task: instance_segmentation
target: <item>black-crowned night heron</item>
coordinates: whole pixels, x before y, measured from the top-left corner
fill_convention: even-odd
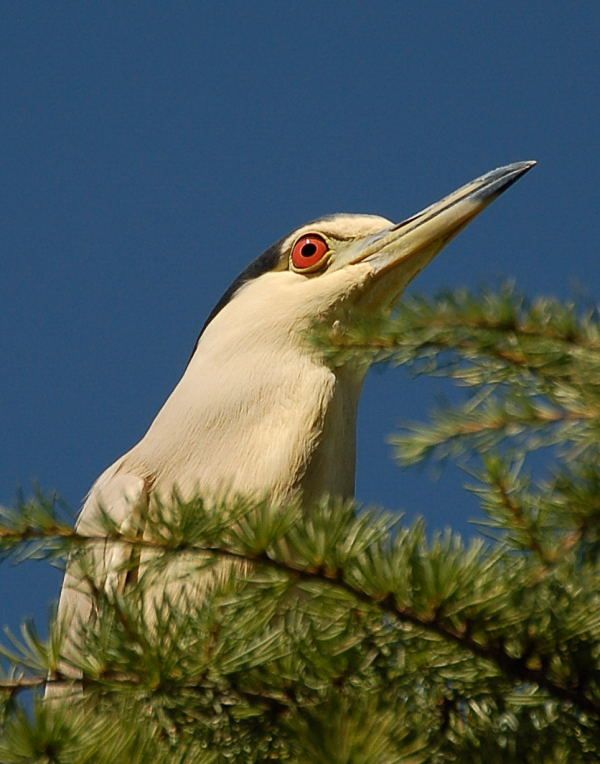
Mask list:
[[[333,369],[306,343],[305,332],[315,319],[333,317],[343,305],[348,316],[357,308],[381,310],[392,305],[408,284],[464,226],[535,164],[522,161],[493,171],[473,181],[423,211],[397,224],[375,215],[337,214],[303,225],[270,247],[235,280],[208,318],[184,374],[143,438],[104,472],[92,488],[78,520],[80,533],[94,535],[104,532],[98,516],[102,506],[117,525],[127,530],[155,496],[168,501],[175,489],[183,499],[199,494],[210,499],[227,493],[261,498],[268,496],[276,504],[298,499],[307,507],[325,494],[350,498],[354,491],[356,410],[366,368],[345,367]],[[85,621],[93,606],[72,565],[63,585],[59,615],[72,614]],[[121,588],[125,581],[122,547],[106,546],[97,561],[102,585]]]

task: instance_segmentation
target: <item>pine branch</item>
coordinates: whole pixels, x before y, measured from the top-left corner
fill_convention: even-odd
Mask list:
[[[499,293],[486,292],[477,296],[465,290],[441,294],[430,301],[420,297],[404,298],[392,318],[364,315],[347,327],[342,320],[331,329],[316,325],[315,344],[333,362],[346,363],[355,351],[362,359],[365,354],[373,354],[374,360],[398,363],[414,362],[423,357],[435,363],[434,356],[447,350],[456,351],[468,357],[468,353],[496,358],[504,364],[561,376],[561,365],[568,359],[588,364],[597,370],[600,359],[600,330],[596,310],[579,316],[574,305],[566,305],[544,298],[531,304],[509,286]],[[433,368],[444,369],[448,366],[424,367],[429,371]]]
[[[335,586],[365,605],[397,618],[401,621],[452,642],[479,658],[489,661],[503,673],[518,681],[533,682],[559,700],[571,702],[585,712],[600,715],[600,703],[574,687],[563,684],[547,669],[532,668],[529,657],[514,657],[503,648],[515,624],[510,625],[502,637],[502,630],[493,638],[482,638],[485,620],[480,623],[477,638],[472,635],[473,624],[464,616],[444,615],[445,603],[443,597],[429,612],[403,604],[398,598],[404,596],[393,585],[385,586],[385,581],[378,582],[380,590],[371,591],[363,585],[373,573],[364,575],[365,558],[349,555],[344,560],[332,558],[325,552],[307,561],[305,539],[296,535],[303,530],[302,523],[286,528],[273,545],[274,533],[266,530],[264,514],[253,529],[249,516],[245,530],[245,543],[240,543],[239,536],[237,545],[209,544],[199,545],[178,541],[174,547],[164,537],[166,520],[162,527],[162,538],[141,539],[137,536],[113,535],[111,542],[172,554],[208,554],[224,559],[266,567],[301,581]],[[84,537],[73,530],[68,538],[61,528],[61,539],[68,539],[79,546],[106,544],[106,536]],[[145,631],[138,629],[133,631],[124,611],[117,608],[115,612],[126,632],[140,640]],[[419,552],[418,566],[422,569],[431,554],[423,545]],[[346,530],[356,539],[356,530],[349,522]],[[40,539],[44,533],[51,540],[48,530],[39,531]],[[379,546],[377,552],[385,555],[385,547]],[[506,571],[500,567],[496,575],[503,575]],[[29,527],[25,532],[29,538],[33,531]],[[304,554],[298,554],[299,541]],[[256,545],[256,538],[263,539],[263,543]],[[95,591],[95,597],[102,596],[101,592]],[[518,525],[523,519],[517,514]],[[471,579],[474,575],[472,570],[468,574]],[[514,506],[508,507],[514,515]],[[176,532],[172,536],[180,538]],[[147,642],[144,649],[149,649]]]

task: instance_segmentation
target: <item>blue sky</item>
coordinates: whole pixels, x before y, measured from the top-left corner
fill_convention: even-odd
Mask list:
[[[17,487],[56,489],[75,510],[98,473],[139,439],[181,374],[199,329],[216,300],[243,266],[279,237],[305,221],[335,211],[370,212],[400,220],[478,174],[511,161],[536,158],[541,164],[473,223],[410,288],[428,294],[445,287],[495,285],[510,277],[527,293],[591,299],[598,295],[599,68],[597,3],[517,2],[456,2],[61,3],[25,2],[4,5],[0,30],[1,116],[0,242],[2,247],[0,421],[3,442],[0,463],[0,503],[12,504]],[[360,500],[425,515],[430,526],[465,529],[477,506],[460,488],[465,476],[449,469],[434,483],[426,470],[399,471],[385,438],[401,420],[425,417],[446,385],[412,380],[402,369],[370,374],[360,413],[357,493]],[[0,566],[0,623],[18,624],[27,615],[44,622],[49,603],[57,596],[61,576],[46,565]]]

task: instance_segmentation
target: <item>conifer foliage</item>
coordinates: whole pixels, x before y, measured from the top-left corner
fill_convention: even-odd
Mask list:
[[[509,288],[497,293],[451,293],[431,301],[407,298],[392,317],[317,328],[313,342],[334,366],[354,360],[408,365],[414,373],[446,376],[463,390],[461,402],[435,412],[428,423],[410,425],[393,437],[398,460],[404,467],[427,460],[451,459],[467,470],[484,514],[478,533],[469,541],[452,532],[428,533],[422,520],[408,526],[396,515],[327,499],[309,512],[233,498],[216,511],[198,500],[153,508],[143,536],[121,534],[106,517],[105,532],[111,543],[151,554],[142,574],[123,592],[95,585],[96,620],[53,625],[49,640],[40,639],[31,623],[4,639],[0,691],[0,762],[340,762],[596,762],[600,756],[600,329],[597,314],[551,300],[526,301]],[[80,536],[55,500],[38,495],[1,515],[0,552],[15,561],[37,558],[55,563],[78,556],[85,571],[86,554],[107,539]],[[183,555],[201,570],[223,559],[242,564],[201,605],[161,596],[157,582],[171,562]],[[46,684],[61,688],[60,698],[44,702],[40,698]],[[63,649],[66,629],[79,650],[69,650],[66,673]],[[527,458],[540,449],[544,459]]]

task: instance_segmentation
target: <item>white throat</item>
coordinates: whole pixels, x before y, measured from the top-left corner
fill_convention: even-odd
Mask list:
[[[331,371],[307,344],[301,326],[292,332],[284,316],[294,289],[287,296],[280,286],[276,293],[281,305],[271,304],[269,314],[283,318],[261,326],[263,311],[256,310],[256,324],[248,327],[248,300],[269,299],[268,292],[244,290],[209,324],[185,373],[142,440],[123,459],[122,467],[140,469],[160,495],[169,496],[175,487],[186,498],[194,495],[219,496],[230,492],[285,501],[301,494],[307,504],[326,494],[349,497],[354,494],[356,413],[363,375],[348,369]],[[266,290],[269,285],[266,278],[261,286]]]

